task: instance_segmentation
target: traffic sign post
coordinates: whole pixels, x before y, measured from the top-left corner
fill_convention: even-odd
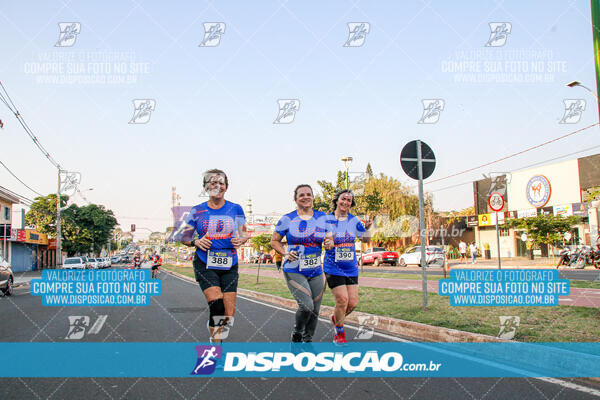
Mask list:
[[[406,174],[413,179],[418,180],[419,202],[420,249],[421,253],[422,283],[424,309],[427,308],[427,275],[426,268],[427,264],[425,248],[424,207],[423,184],[423,179],[430,177],[435,168],[436,163],[435,156],[431,148],[425,143],[419,140],[415,140],[406,144],[402,150],[400,157],[401,166]]]
[[[490,193],[488,200],[488,204],[493,211],[495,211],[496,217],[496,229],[497,241],[498,263],[498,268],[501,269],[500,241],[499,240],[498,216],[498,212],[504,207],[504,199],[501,194],[497,192]]]

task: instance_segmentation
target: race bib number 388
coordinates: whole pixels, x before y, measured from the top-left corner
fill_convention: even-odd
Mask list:
[[[214,251],[210,250],[207,254],[207,269],[216,269],[227,270],[231,268],[233,263],[233,258],[230,251],[221,250],[223,251],[216,250]]]

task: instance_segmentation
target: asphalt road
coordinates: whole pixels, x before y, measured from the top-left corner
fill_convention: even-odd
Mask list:
[[[600,391],[571,380],[555,380],[500,378],[485,379],[419,378],[337,378],[317,379],[268,378],[151,378],[32,378],[0,379],[0,398],[5,399],[198,399],[207,397],[264,399],[268,398],[303,399],[373,399],[402,398],[425,399],[591,399],[600,395]],[[75,339],[66,339],[69,328],[69,316],[89,316],[91,325],[102,316],[106,314],[106,321],[95,335],[88,332],[78,341],[97,342],[205,342],[209,337],[205,326],[208,314],[206,303],[198,286],[163,272],[160,277],[163,282],[163,294],[146,307],[42,307],[40,298],[30,296],[28,286],[17,288],[13,297],[0,298],[0,313],[3,319],[0,329],[0,342],[71,342]],[[289,311],[239,297],[235,323],[229,341],[236,342],[279,342],[288,341],[294,315]],[[331,324],[320,320],[315,341],[331,341]],[[375,335],[372,340],[381,341],[402,340],[391,336]],[[349,338],[357,331],[348,327]],[[17,359],[5,360],[8,363],[19,363]]]

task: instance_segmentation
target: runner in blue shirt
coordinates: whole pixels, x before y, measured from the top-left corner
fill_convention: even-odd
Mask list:
[[[299,305],[295,317],[295,324],[291,337],[291,342],[311,342],[317,326],[320,307],[325,285],[321,262],[322,244],[326,231],[326,217],[325,213],[313,209],[313,195],[312,188],[308,185],[299,185],[294,192],[294,198],[298,209],[285,215],[279,220],[271,239],[271,247],[284,257],[283,270],[288,287]],[[286,237],[288,249],[286,253],[282,243],[282,237]]]
[[[182,243],[196,248],[193,262],[195,277],[205,295],[209,308],[209,320],[207,324],[211,340],[221,340],[224,335],[223,325],[232,325],[235,311],[237,287],[239,274],[238,267],[237,249],[247,241],[249,237],[246,233],[245,216],[241,206],[225,200],[224,195],[228,188],[228,179],[223,171],[216,169],[211,169],[204,174],[203,183],[205,189],[209,196],[209,200],[192,208],[181,231],[177,236]]]
[[[333,342],[338,343],[346,343],[344,324],[345,317],[353,311],[358,304],[358,267],[355,248],[355,240],[362,237],[371,224],[370,220],[364,224],[355,216],[349,213],[350,208],[355,205],[353,192],[347,189],[336,192],[332,204],[334,212],[327,217],[328,233],[323,245],[327,249],[324,262],[324,269],[328,285],[332,291],[335,299],[335,308],[332,316],[335,332]]]

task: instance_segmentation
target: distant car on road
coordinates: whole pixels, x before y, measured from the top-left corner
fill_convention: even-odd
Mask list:
[[[384,263],[387,263],[393,266],[397,265],[399,254],[393,251],[389,251],[382,247],[374,247],[376,248],[369,249],[363,253],[359,260],[359,265],[373,264],[374,266],[378,266]]]
[[[264,253],[259,258],[259,263],[265,264],[268,263],[272,263],[272,257],[270,254]]]
[[[98,259],[93,258],[89,258],[90,268],[95,269],[101,268],[100,267],[100,262],[96,260]]]
[[[425,246],[427,267],[434,266],[442,267],[445,259],[444,252],[441,247],[435,246]],[[410,248],[404,253],[400,257],[399,261],[399,265],[403,267],[410,264],[418,265],[420,268],[421,258],[421,250],[420,246],[415,246]]]
[[[0,257],[0,290],[2,290],[5,295],[9,296],[13,294],[14,281],[14,277],[13,272],[10,265],[4,258]]]
[[[112,265],[113,264],[117,264],[121,262],[121,256],[117,255],[115,256],[114,256],[110,259],[111,261],[111,267]]]
[[[86,265],[86,268],[91,268],[91,263],[88,257],[86,256],[80,256],[84,261]]]
[[[69,257],[65,259],[64,259],[62,267],[64,269],[84,269],[88,268],[88,264],[87,260],[83,257]]]

